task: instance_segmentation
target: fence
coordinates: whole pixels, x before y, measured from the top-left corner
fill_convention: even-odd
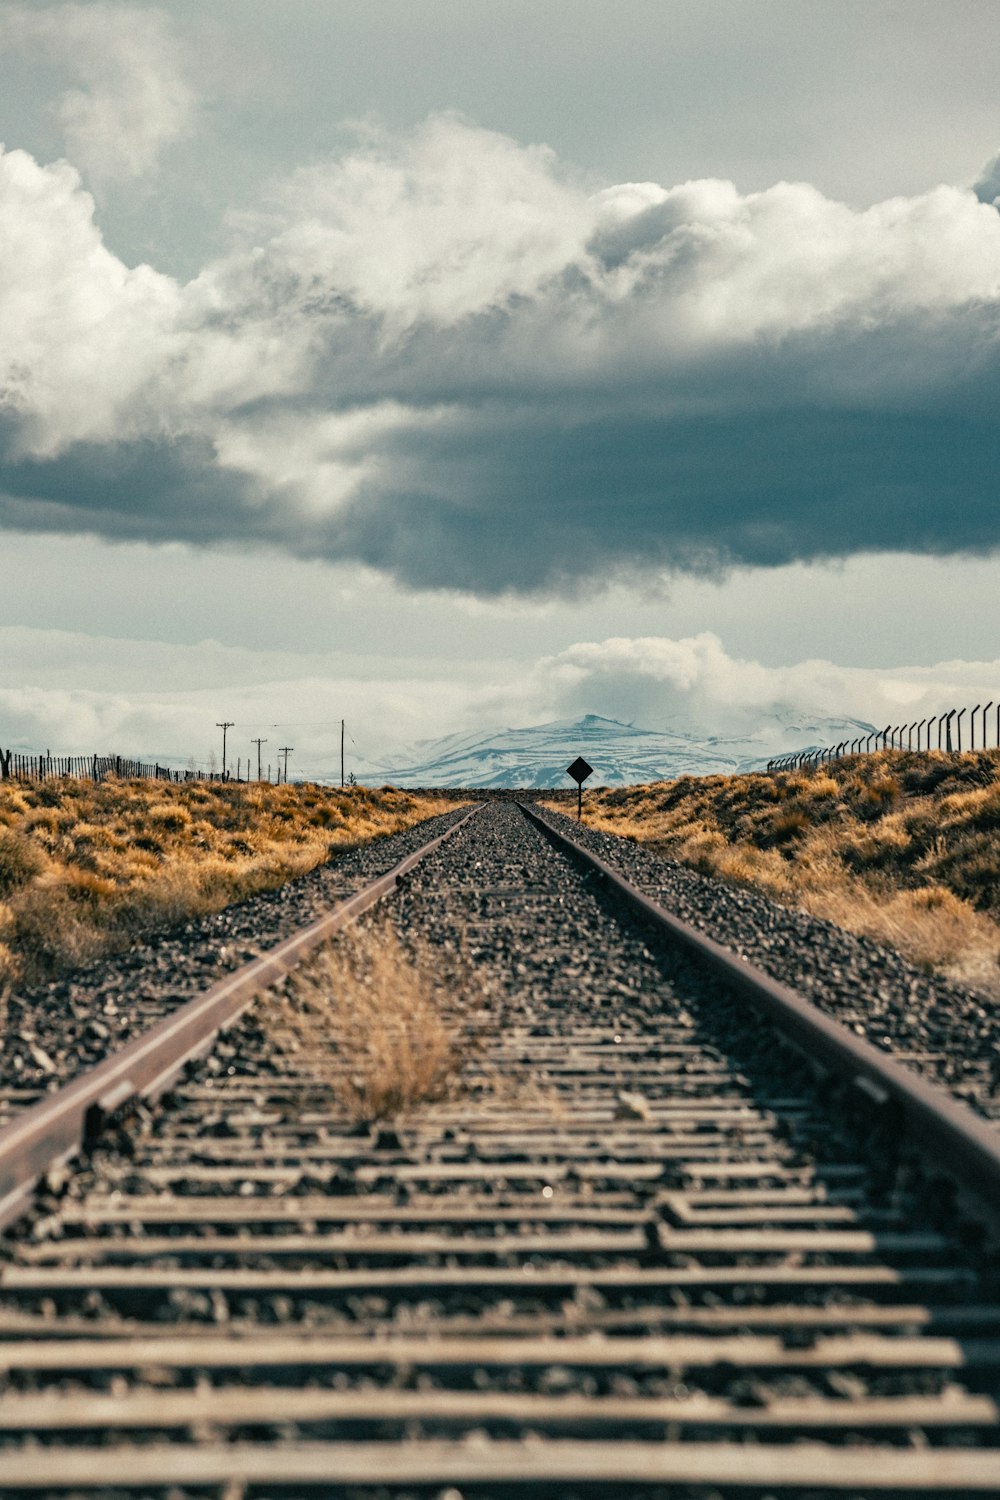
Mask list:
[[[116,756],[71,756],[33,755],[0,748],[0,780],[9,779],[40,781],[65,777],[85,779],[101,782],[112,777],[122,779],[151,779],[175,782],[230,779],[218,774],[187,770],[180,772],[158,764],[148,764]]]
[[[993,747],[1000,747],[1000,698],[970,708],[953,709],[944,713],[907,724],[892,725],[831,747],[811,748],[771,759],[767,764],[767,771],[781,771],[813,766],[839,759],[846,755],[871,753],[878,750],[892,749],[926,751],[934,749],[948,753],[961,753],[963,749],[963,722],[968,714],[968,750],[989,749],[988,731],[992,724],[987,717],[995,707],[996,714]],[[977,716],[982,720],[978,746],[976,732]]]

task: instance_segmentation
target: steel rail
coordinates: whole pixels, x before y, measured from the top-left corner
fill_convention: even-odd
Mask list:
[[[678,942],[715,975],[767,1013],[782,1032],[811,1059],[858,1087],[876,1106],[895,1111],[902,1125],[917,1139],[940,1170],[974,1195],[980,1208],[994,1224],[1000,1221],[1000,1131],[966,1106],[848,1030],[794,990],[775,979],[736,952],[720,944],[649,897],[599,857],[555,825],[538,808],[519,801],[520,810],[559,847],[599,874],[635,912]]]
[[[399,880],[467,823],[480,808],[474,806],[459,820],[321,918],[298,931],[256,959],[229,974],[65,1086],[18,1114],[0,1133],[0,1230],[23,1212],[39,1178],[53,1166],[72,1157],[114,1117],[138,1099],[154,1099],[166,1090],[185,1065],[209,1049],[215,1037],[239,1019],[259,993],[285,977],[308,953],[361,916],[397,887]]]

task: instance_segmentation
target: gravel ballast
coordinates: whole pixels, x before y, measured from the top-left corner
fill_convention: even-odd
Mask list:
[[[877,1047],[891,1053],[989,1119],[1000,1120],[1000,1016],[986,997],[928,976],[895,951],[803,911],[778,904],[760,892],[727,885],[659,855],[632,840],[594,830],[548,808],[546,816],[671,912],[785,983]]]

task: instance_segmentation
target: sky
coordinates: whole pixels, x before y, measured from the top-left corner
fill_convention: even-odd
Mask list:
[[[598,713],[661,729],[683,720],[716,734],[749,705],[885,720],[1000,695],[999,443],[1000,190],[1000,12],[993,0],[810,0],[490,0],[193,0],[15,4],[0,11],[0,745],[146,755],[205,765],[220,747],[216,721],[232,719],[231,754],[247,754],[251,734],[294,746],[290,769],[315,776],[337,770],[341,716],[357,767],[398,763],[407,745],[456,731]]]

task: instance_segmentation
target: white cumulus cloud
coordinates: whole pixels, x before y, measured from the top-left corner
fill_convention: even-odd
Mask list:
[[[64,161],[43,168],[27,152],[0,150],[0,408],[22,419],[19,446],[38,455],[59,453],[78,440],[113,442],[138,431],[150,431],[150,415],[141,408],[140,391],[151,378],[161,379],[169,363],[178,325],[179,299],[175,283],[144,265],[131,270],[105,247],[92,217],[94,206],[74,168]]]
[[[166,14],[158,10],[92,0],[43,8],[14,4],[0,12],[0,41],[38,53],[59,66],[72,81],[55,106],[70,158],[97,182],[138,178],[154,169],[162,150],[192,130],[197,108],[196,95],[188,79],[184,56]]]
[[[550,695],[565,713],[596,712],[658,729],[685,724],[704,734],[725,734],[762,724],[771,715],[790,712],[823,717],[856,718],[879,726],[914,720],[949,709],[1000,701],[1000,661],[950,660],[927,666],[906,666],[889,669],[843,666],[818,658],[777,666],[732,656],[714,632],[681,639],[659,637],[619,638],[577,643],[537,663],[531,678],[538,699]]]
[[[549,279],[577,260],[593,222],[593,210],[584,192],[567,181],[552,150],[537,146],[523,147],[505,136],[476,127],[455,116],[439,114],[403,138],[372,130],[359,148],[333,160],[301,169],[275,194],[274,213],[263,258],[275,278],[286,278],[308,296],[333,299],[363,314],[384,318],[395,331],[422,322],[446,324],[508,304],[514,298],[535,296]]]

